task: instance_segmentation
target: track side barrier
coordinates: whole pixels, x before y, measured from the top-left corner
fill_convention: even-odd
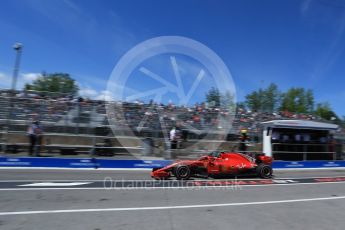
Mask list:
[[[8,157],[0,157],[0,167],[33,167],[56,168],[110,168],[148,168],[163,167],[171,163],[171,161],[165,160],[113,160],[90,158],[51,158],[29,157],[10,158]]]
[[[273,162],[273,168],[276,169],[305,169],[332,168],[345,168],[345,161],[341,160],[337,161],[325,161],[320,160],[316,161],[277,161]]]
[[[44,168],[93,168],[114,169],[118,168],[131,169],[135,168],[138,169],[146,169],[159,167],[163,167],[171,163],[171,160],[117,160],[89,158],[51,158],[29,157],[20,157],[16,158],[12,157],[0,157],[0,167],[21,167]],[[277,161],[273,162],[273,169],[293,169],[328,168],[345,168],[345,161]]]

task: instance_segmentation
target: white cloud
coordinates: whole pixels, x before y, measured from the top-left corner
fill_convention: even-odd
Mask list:
[[[98,100],[112,101],[114,97],[112,92],[107,90],[104,90],[100,91],[94,88],[89,85],[87,85],[84,83],[82,83],[78,82],[79,90],[79,95],[82,97],[86,97],[91,99]]]
[[[26,83],[30,83],[35,80],[39,77],[43,76],[42,75],[41,73],[24,73],[20,76],[22,76],[22,80]]]
[[[22,73],[24,74],[20,74],[17,80],[16,85],[16,89],[21,91],[26,83],[31,83],[41,75],[40,73]],[[5,88],[9,89],[11,87],[12,81],[12,76],[6,73],[2,72],[0,72],[0,88]]]
[[[98,93],[97,91],[91,88],[87,87],[88,88],[80,88],[79,92],[80,96],[90,98],[94,98]]]
[[[10,76],[2,72],[0,72],[0,88],[3,89],[9,89],[11,86],[11,78],[9,77]]]
[[[94,99],[99,100],[112,101],[114,100],[113,93],[109,91],[105,90],[104,90]]]

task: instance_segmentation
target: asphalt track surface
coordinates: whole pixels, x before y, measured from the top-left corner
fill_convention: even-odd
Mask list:
[[[132,171],[76,170],[16,169],[0,169],[0,229],[89,229],[93,230],[106,229],[222,229],[344,229],[345,219],[345,170],[339,170],[299,171],[295,172],[287,171],[275,171],[275,177],[269,180],[262,180],[258,178],[233,178],[218,180],[197,179],[186,182],[178,182],[174,180],[162,182],[151,180],[148,170]]]

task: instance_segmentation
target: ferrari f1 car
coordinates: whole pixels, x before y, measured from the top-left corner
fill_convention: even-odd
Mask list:
[[[254,158],[244,154],[231,152],[223,152],[215,151],[196,160],[185,160],[177,161],[163,168],[154,168],[151,173],[151,177],[158,179],[167,179],[171,177],[175,177],[179,180],[186,180],[192,177],[196,177],[200,176],[217,178],[215,177],[245,174],[255,174],[262,178],[270,178],[272,175],[272,158],[263,154],[258,155]]]

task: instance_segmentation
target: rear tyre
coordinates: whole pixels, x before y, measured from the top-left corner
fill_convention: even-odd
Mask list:
[[[272,173],[273,171],[271,166],[270,165],[260,164],[259,164],[257,168],[257,172],[258,176],[265,179],[270,178],[272,177]]]
[[[180,165],[175,168],[174,173],[177,179],[180,180],[187,180],[189,179],[191,175],[191,171],[189,166],[184,165]]]

